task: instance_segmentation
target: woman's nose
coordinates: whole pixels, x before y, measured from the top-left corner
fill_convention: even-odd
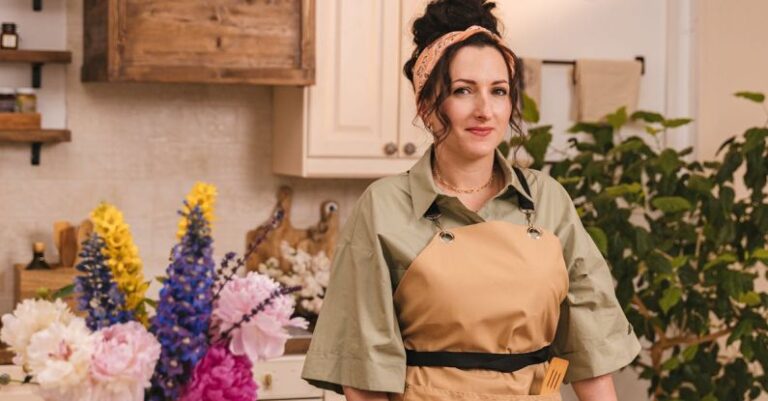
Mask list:
[[[477,97],[476,96],[474,115],[477,119],[486,120],[490,118],[492,113],[490,100],[487,94],[479,93]]]

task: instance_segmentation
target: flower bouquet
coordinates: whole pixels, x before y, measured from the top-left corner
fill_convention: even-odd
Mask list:
[[[48,400],[183,400],[256,400],[258,387],[252,376],[252,364],[283,354],[289,327],[307,328],[307,321],[301,318],[292,318],[295,302],[292,294],[300,287],[284,287],[269,277],[253,272],[243,276],[238,274],[248,255],[283,218],[279,209],[243,257],[227,253],[218,268],[214,262],[211,229],[216,190],[212,185],[197,183],[184,203],[177,238],[157,301],[144,298],[149,283],[144,281],[142,264],[122,214],[113,205],[101,204],[90,216],[95,230],[84,242],[77,269],[82,272],[73,285],[84,317],[76,316],[62,300],[24,300],[13,312],[2,317],[3,326],[0,337],[14,353],[14,364],[22,366],[27,375],[24,382],[37,383],[42,397]],[[7,383],[10,377],[0,377],[0,384]]]

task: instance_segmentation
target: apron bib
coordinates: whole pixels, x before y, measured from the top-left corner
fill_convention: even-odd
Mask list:
[[[507,354],[524,354],[539,350],[550,345],[555,337],[561,304],[567,294],[569,280],[558,237],[549,231],[536,228],[538,236],[530,233],[532,227],[500,221],[491,221],[443,230],[435,217],[434,222],[440,230],[406,270],[393,296],[405,347],[408,351]],[[559,393],[537,396],[548,362],[528,365],[512,372],[484,369],[462,369],[445,366],[407,366],[404,394],[392,394],[390,399],[398,401],[439,401],[487,400],[492,401],[537,400],[560,401]]]

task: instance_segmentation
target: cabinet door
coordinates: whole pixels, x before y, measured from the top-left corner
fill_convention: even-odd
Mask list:
[[[301,378],[301,372],[304,360],[304,355],[285,355],[274,359],[257,363],[253,368],[254,378],[259,386],[258,395],[260,400],[313,399],[318,400],[322,398],[324,391],[310,385]]]
[[[325,392],[324,390],[324,396],[323,400],[326,401],[345,401],[346,399],[344,395],[340,395],[334,392],[326,390]]]
[[[416,114],[415,97],[412,84],[402,72],[402,67],[410,57],[415,47],[411,28],[414,20],[423,14],[427,1],[423,0],[401,0],[401,11],[400,62],[399,125],[399,144],[401,157],[416,158],[420,157],[432,142],[432,137]],[[415,145],[416,151],[409,155],[407,149]]]
[[[317,3],[316,85],[309,90],[309,138],[308,156],[313,157],[356,157],[383,158],[388,156],[385,152],[386,145],[397,146],[398,113],[400,5],[399,1],[385,0],[324,0]]]

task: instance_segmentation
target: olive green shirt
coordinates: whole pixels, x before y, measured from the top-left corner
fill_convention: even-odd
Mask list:
[[[342,386],[374,391],[400,393],[404,391],[406,363],[404,346],[393,301],[393,292],[409,265],[435,235],[435,226],[423,215],[435,200],[442,213],[441,222],[447,229],[493,220],[500,220],[523,225],[528,223],[517,203],[517,194],[525,191],[506,159],[497,151],[496,158],[504,173],[506,186],[477,212],[468,209],[455,197],[443,194],[434,183],[431,170],[432,152],[430,148],[409,172],[381,179],[370,185],[358,201],[342,231],[333,260],[330,282],[301,376],[315,386],[340,392]],[[535,206],[534,224],[559,236],[569,276],[569,291],[561,306],[561,313],[552,349],[554,354],[570,361],[565,381],[575,381],[610,373],[629,364],[639,353],[640,345],[615,296],[613,280],[607,264],[582,224],[568,193],[557,181],[546,174],[532,169],[523,169]]]

